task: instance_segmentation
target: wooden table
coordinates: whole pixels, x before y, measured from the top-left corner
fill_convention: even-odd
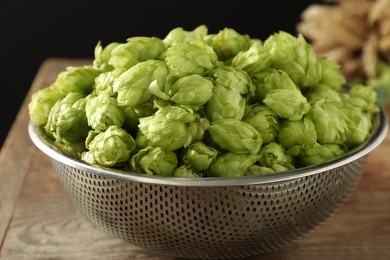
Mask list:
[[[90,60],[81,60],[52,58],[45,61],[40,68],[3,146],[0,157],[0,260],[17,259],[134,259],[142,260],[146,259],[165,260],[174,259],[157,255],[112,237],[89,222],[73,204],[56,177],[49,158],[34,146],[27,133],[27,126],[29,118],[27,105],[33,92],[52,83],[58,73],[70,65],[90,64]],[[366,171],[356,189],[350,198],[335,214],[319,227],[304,237],[274,252],[250,258],[249,259],[344,259],[390,259],[390,133],[381,145],[371,153]]]

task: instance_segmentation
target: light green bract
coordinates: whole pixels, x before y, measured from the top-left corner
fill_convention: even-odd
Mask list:
[[[265,39],[252,38],[248,35],[226,27],[211,34],[205,25],[200,25],[192,30],[177,27],[168,32],[165,37],[136,36],[127,38],[125,42],[112,42],[104,45],[99,40],[94,49],[94,58],[91,65],[70,66],[59,73],[54,82],[34,93],[28,106],[31,122],[42,128],[60,151],[88,164],[120,169],[125,172],[174,178],[191,178],[257,176],[283,172],[308,166],[318,165],[338,158],[364,143],[371,136],[374,115],[380,112],[378,104],[378,87],[347,82],[340,69],[340,65],[325,57],[317,57],[312,47],[300,34],[295,36],[283,31],[276,32]]]

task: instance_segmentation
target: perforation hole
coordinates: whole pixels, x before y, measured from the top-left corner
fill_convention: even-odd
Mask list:
[[[206,255],[231,258],[247,256],[273,250],[301,236],[321,223],[335,211],[349,196],[359,180],[364,168],[366,157],[362,159],[329,171],[288,181],[266,184],[242,186],[216,187],[191,187],[158,185],[113,179],[90,173],[53,161],[53,165],[59,178],[65,189],[72,197],[75,203],[90,220],[109,233],[136,245],[176,256],[201,258]]]

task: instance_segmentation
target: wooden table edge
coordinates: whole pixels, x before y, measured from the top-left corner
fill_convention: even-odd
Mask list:
[[[52,67],[62,64],[64,67],[74,63],[83,63],[87,64],[92,61],[86,58],[84,59],[62,58],[51,57],[44,60],[39,67],[31,86],[25,97],[5,140],[0,152],[0,239],[0,247],[1,249],[9,225],[12,219],[14,207],[22,186],[33,154],[36,149],[27,133],[29,120],[28,105],[31,99],[32,94],[41,88],[46,87],[44,84],[47,76]]]

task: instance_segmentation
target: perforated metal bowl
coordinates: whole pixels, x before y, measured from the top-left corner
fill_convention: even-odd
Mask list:
[[[267,176],[231,178],[209,178],[193,179],[166,177],[158,177],[120,171],[112,169],[93,167],[61,153],[49,141],[42,128],[29,123],[29,134],[34,144],[51,158],[53,166],[60,180],[78,208],[83,212],[88,219],[110,234],[143,248],[154,251],[159,254],[185,258],[208,259],[223,259],[245,257],[275,250],[300,237],[312,230],[328,218],[343,204],[353,191],[364,171],[368,154],[382,142],[388,132],[388,121],[382,109],[380,113],[375,119],[374,129],[369,141],[343,157],[325,164]]]

